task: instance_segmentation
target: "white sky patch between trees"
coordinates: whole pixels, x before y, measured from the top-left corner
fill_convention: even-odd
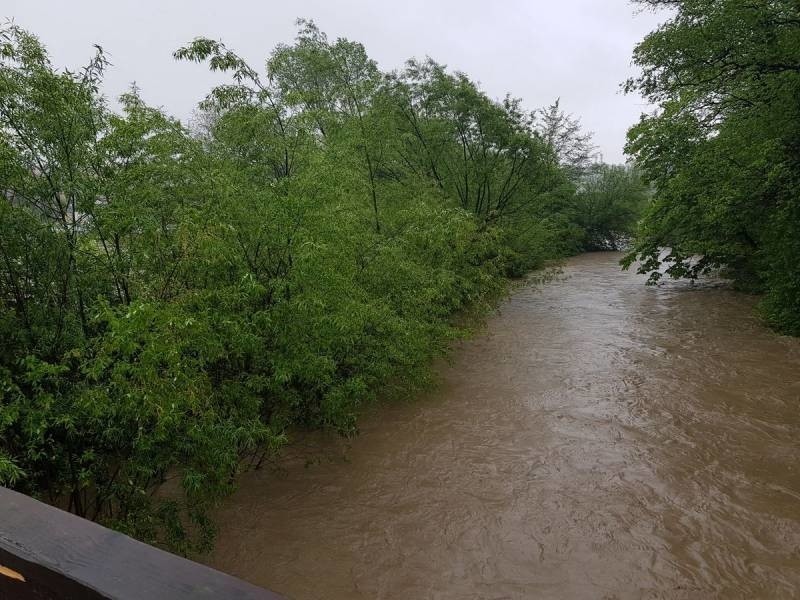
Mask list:
[[[0,9],[0,18],[12,18],[19,25],[35,33],[47,47],[56,66],[76,68],[89,60],[96,42],[108,52],[113,65],[105,76],[104,93],[113,100],[135,81],[146,101],[184,120],[213,85],[227,80],[226,76],[210,73],[206,66],[174,61],[171,52],[195,37],[206,36],[222,40],[252,64],[260,66],[277,43],[292,41],[296,29],[294,23],[297,17],[312,18],[331,39],[342,36],[362,43],[384,71],[401,67],[407,58],[428,56],[479,81],[488,95],[500,99],[508,92],[523,99],[529,109],[544,107],[560,97],[562,108],[580,118],[585,129],[594,132],[594,141],[606,162],[624,162],[625,132],[648,107],[639,97],[622,95],[620,84],[634,72],[630,62],[633,46],[660,22],[660,16],[639,9],[627,0],[511,0],[492,2],[472,0],[404,0],[398,3],[373,0],[214,1],[208,0],[121,0],[111,1],[7,0]]]

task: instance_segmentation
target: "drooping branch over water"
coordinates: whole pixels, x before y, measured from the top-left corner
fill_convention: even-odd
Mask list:
[[[640,93],[659,108],[654,114],[644,116],[629,132],[628,150],[657,191],[655,201],[645,216],[636,245],[627,262],[640,258],[642,270],[657,280],[662,274],[694,277],[707,269],[724,267],[741,288],[764,293],[760,310],[770,324],[784,332],[800,336],[800,151],[800,7],[796,1],[744,2],[737,0],[640,0],[640,5],[669,9],[666,22],[635,48],[634,59],[642,74],[626,83],[626,89]]]

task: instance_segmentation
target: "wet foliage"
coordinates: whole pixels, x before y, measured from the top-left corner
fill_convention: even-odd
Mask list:
[[[800,8],[794,0],[743,2],[739,0],[639,0],[642,5],[666,9],[664,24],[645,38],[635,49],[634,62],[643,70],[640,77],[628,81],[626,88],[638,91],[659,107],[654,114],[645,116],[629,132],[628,150],[657,191],[627,262],[641,259],[641,270],[656,280],[663,275],[695,277],[705,270],[724,267],[742,288],[764,293],[761,310],[768,322],[785,333],[800,335],[800,137]],[[662,256],[664,246],[671,250]]]
[[[512,98],[494,102],[471,80],[432,61],[410,62],[402,72],[382,73],[360,44],[343,39],[331,41],[310,22],[300,22],[296,43],[275,47],[261,74],[221,42],[198,38],[174,52],[176,59],[201,62],[230,76],[229,82],[210,91],[189,127],[143,101],[135,88],[120,98],[121,111],[111,110],[99,90],[107,63],[101,48],[85,68],[72,72],[55,70],[38,38],[9,23],[0,30],[0,457],[0,482],[153,543],[184,552],[207,547],[214,531],[207,510],[232,490],[237,472],[270,459],[294,428],[326,428],[352,436],[360,406],[380,395],[407,391],[425,381],[429,361],[461,333],[452,317],[488,305],[504,290],[508,279],[584,247],[631,221],[600,224],[588,207],[608,206],[608,190],[585,178],[587,139],[555,105],[544,119]]]

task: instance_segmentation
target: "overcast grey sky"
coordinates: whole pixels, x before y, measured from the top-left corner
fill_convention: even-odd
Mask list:
[[[221,39],[257,67],[277,43],[293,40],[296,17],[312,18],[331,38],[346,37],[363,43],[371,57],[385,70],[401,67],[407,58],[428,56],[468,74],[491,96],[499,99],[507,92],[523,98],[529,108],[542,107],[560,96],[563,108],[581,118],[584,127],[595,133],[595,141],[607,162],[622,162],[625,131],[646,107],[640,98],[622,95],[618,86],[633,72],[630,59],[633,46],[659,22],[656,14],[641,12],[627,0],[325,0],[105,0],[3,0],[0,17],[11,18],[40,37],[49,50],[56,66],[81,67],[93,51],[91,44],[98,43],[110,54],[113,65],[105,79],[105,94],[114,99],[135,80],[147,102],[185,120],[213,84],[226,79],[209,73],[204,66],[173,61],[171,52],[197,35]]]

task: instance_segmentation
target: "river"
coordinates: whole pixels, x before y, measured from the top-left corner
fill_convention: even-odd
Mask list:
[[[217,514],[220,532],[210,565],[297,599],[483,599],[798,598],[800,590],[800,340],[781,337],[764,328],[753,314],[754,300],[712,281],[694,285],[684,281],[646,288],[643,276],[618,269],[619,253],[593,253],[570,259],[552,283],[519,289],[472,339],[458,344],[449,360],[437,366],[440,385],[418,399],[375,407],[361,420],[361,435],[350,443],[314,434],[292,447],[278,474],[271,468],[244,474],[238,490]]]

